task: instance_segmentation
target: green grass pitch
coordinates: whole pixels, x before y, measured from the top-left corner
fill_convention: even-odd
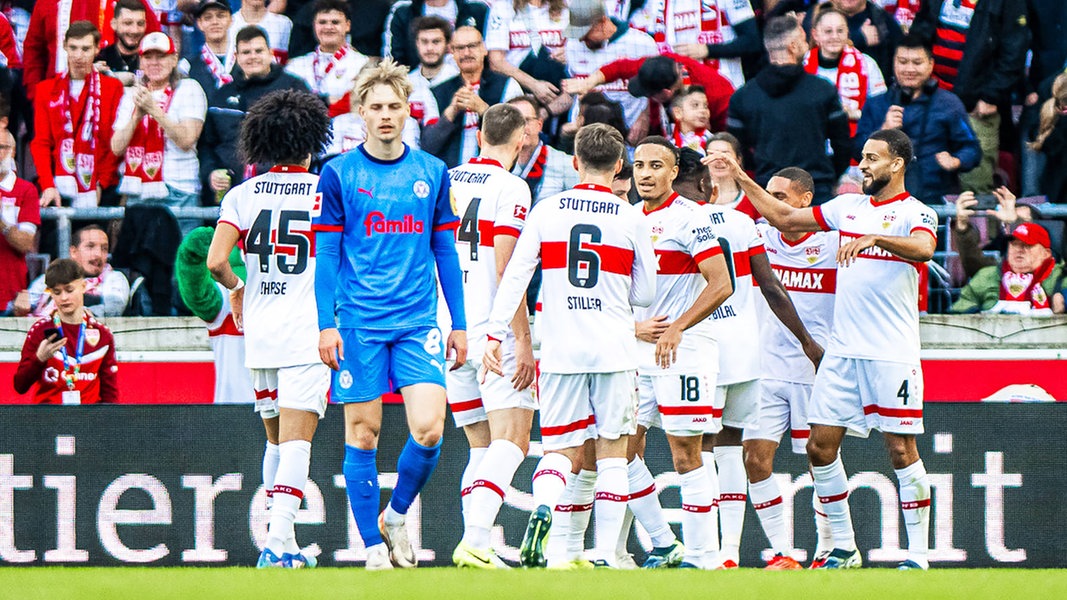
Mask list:
[[[344,598],[348,600],[415,598],[436,600],[486,598],[508,600],[558,599],[563,600],[637,600],[647,598],[745,600],[791,599],[910,600],[921,598],[983,600],[1067,598],[1067,570],[978,569],[970,570],[935,569],[925,573],[875,569],[841,572],[763,572],[754,568],[727,572],[666,571],[646,572],[586,571],[580,572],[532,571],[488,572],[439,568],[370,573],[358,568],[327,568],[304,571],[259,571],[249,568],[82,568],[38,567],[34,568],[0,568],[0,598],[15,600],[44,599],[94,599],[121,600],[174,599],[189,600],[262,598],[313,599]]]

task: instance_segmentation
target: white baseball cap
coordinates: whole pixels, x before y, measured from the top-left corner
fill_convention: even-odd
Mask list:
[[[176,48],[171,38],[164,33],[160,32],[147,33],[140,43],[139,55],[143,55],[149,52],[156,51],[167,55],[176,54]]]

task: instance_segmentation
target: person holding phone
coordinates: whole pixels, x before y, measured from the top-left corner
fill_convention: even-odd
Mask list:
[[[84,305],[86,283],[84,272],[76,261],[69,259],[58,259],[51,263],[45,273],[45,281],[48,291],[55,303],[55,309],[40,319],[30,328],[23,346],[20,361],[14,377],[14,390],[23,395],[36,383],[37,387],[33,401],[39,404],[80,404],[113,403],[118,401],[117,366],[113,336],[109,329],[94,318]]]

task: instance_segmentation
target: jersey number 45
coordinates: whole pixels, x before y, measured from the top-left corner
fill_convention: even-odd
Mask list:
[[[258,256],[260,273],[269,273],[272,263],[276,265],[281,274],[298,275],[306,270],[311,249],[310,213],[306,211],[286,210],[278,211],[277,226],[273,227],[275,210],[262,210],[256,218],[246,237],[245,250],[246,254]],[[307,223],[307,230],[293,230],[293,224]]]

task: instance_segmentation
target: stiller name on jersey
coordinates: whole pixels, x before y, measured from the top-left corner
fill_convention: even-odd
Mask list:
[[[387,219],[385,214],[379,211],[372,211],[367,216],[364,222],[367,237],[371,237],[375,234],[422,234],[425,228],[423,220],[415,220],[413,215],[405,215],[400,219]]]

